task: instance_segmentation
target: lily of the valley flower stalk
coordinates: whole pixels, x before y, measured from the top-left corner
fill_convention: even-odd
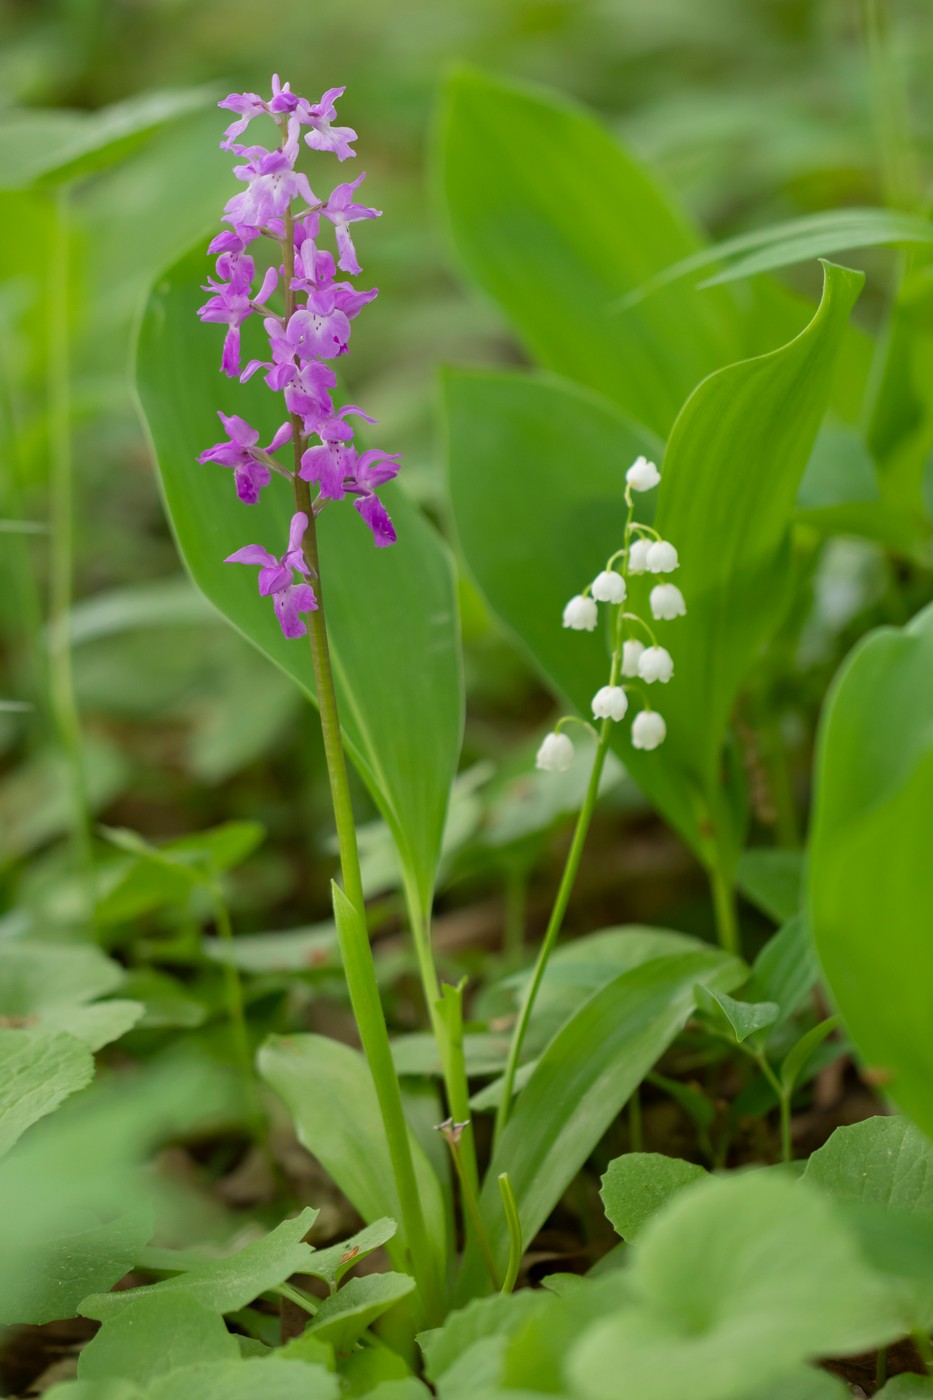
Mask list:
[[[358,275],[361,270],[351,231],[352,224],[377,218],[380,211],[353,202],[363,175],[319,199],[296,164],[303,143],[313,151],[333,153],[340,162],[354,156],[355,131],[335,124],[335,103],[345,89],[330,89],[317,104],[295,94],[275,76],[270,101],[251,93],[230,95],[219,104],[237,114],[220,145],[239,159],[233,173],[246,187],[226,204],[222,220],[230,226],[214,239],[208,251],[217,256],[216,275],[204,289],[211,294],[199,313],[202,320],[226,325],[220,369],[227,377],[245,380],[260,372],[271,393],[282,397],[282,422],[266,447],[259,445],[260,433],[239,416],[219,414],[228,438],[203,452],[199,460],[233,469],[236,493],[245,506],[254,506],[277,474],[287,479],[295,502],[287,541],[247,544],[230,555],[227,562],[259,567],[258,592],[271,600],[285,637],[309,636],[340,854],[343,892],[335,891],[335,914],[350,997],[379,1104],[399,1200],[401,1220],[426,1322],[439,1319],[444,1285],[437,1273],[437,1255],[428,1236],[366,927],[361,873],[328,642],[315,522],[325,508],[351,500],[378,548],[393,545],[397,536],[377,490],[399,471],[399,458],[380,450],[357,451],[350,416],[375,421],[354,405],[335,406],[333,362],[348,352],[352,321],[377,292],[359,289],[339,274]],[[268,344],[268,354],[241,367],[241,325],[260,315]],[[278,140],[271,147],[241,145],[238,140],[256,118],[272,119]],[[273,260],[256,288],[255,248],[270,243]],[[318,243],[330,225],[334,230],[336,255]],[[276,310],[270,301],[281,284],[283,304]],[[291,447],[291,463],[283,463],[275,454]]]
[[[610,644],[610,672],[606,684],[599,688],[590,702],[594,719],[601,721],[592,770],[551,916],[522,1003],[512,1036],[496,1119],[496,1140],[501,1136],[509,1120],[516,1075],[529,1022],[545,969],[562,927],[599,790],[613,725],[627,717],[632,692],[642,704],[631,725],[632,747],[648,751],[656,749],[667,737],[664,717],[653,708],[646,687],[655,683],[666,684],[673,675],[674,661],[667,649],[659,645],[651,624],[635,612],[626,610],[631,576],[639,574],[668,574],[679,566],[676,548],[650,527],[634,521],[634,493],[651,490],[661,482],[657,465],[640,456],[626,471],[625,499],[627,512],[622,544],[588,586],[568,601],[563,611],[563,627],[576,631],[594,631],[600,620],[600,605],[607,609]],[[564,729],[575,722],[594,732],[591,725],[575,716],[564,716],[544,739],[536,755],[537,768],[552,772],[567,771],[574,761],[574,746]],[[686,613],[683,596],[674,583],[660,583],[651,590],[649,605],[654,621],[668,620]]]

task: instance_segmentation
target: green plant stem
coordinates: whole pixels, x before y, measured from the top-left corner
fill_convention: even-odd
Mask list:
[[[500,1292],[511,1293],[514,1289],[519,1273],[523,1251],[522,1229],[516,1201],[508,1172],[503,1172],[497,1177],[508,1230],[510,1247],[509,1260],[506,1275]]]
[[[49,704],[68,769],[76,865],[85,882],[88,923],[96,927],[96,895],[90,813],[83,759],[82,734],[74,690],[70,629],[73,577],[74,492],[71,429],[71,389],[69,300],[71,283],[70,264],[70,205],[67,185],[56,193],[51,258],[51,292],[49,296],[48,353],[48,422],[50,459],[49,574],[48,648],[49,652]]]
[[[643,1123],[640,1087],[636,1087],[629,1101],[628,1107],[629,1125],[629,1151],[641,1153],[644,1149]]]
[[[862,30],[868,59],[874,123],[878,142],[885,200],[890,206],[914,211],[922,205],[922,190],[916,154],[911,137],[907,98],[890,42],[889,21],[884,0],[861,0]]]
[[[600,782],[608,751],[612,720],[607,718],[602,721],[595,757],[583,804],[579,814],[557,894],[550,918],[521,1007],[512,1036],[495,1122],[494,1144],[498,1143],[509,1119],[515,1079],[525,1038],[533,1009],[548,962],[559,935],[579,867],[585,843],[598,795]],[[614,657],[612,685],[618,677],[618,660]]]
[[[731,884],[727,879],[717,855],[708,867],[708,874],[713,902],[718,940],[725,951],[735,955],[740,955],[740,941],[734,891]]]
[[[428,1323],[439,1321],[442,1307],[436,1255],[428,1237],[415,1173],[408,1124],[405,1117],[369,940],[366,936],[365,905],[360,862],[328,640],[315,519],[308,485],[299,475],[302,447],[301,420],[293,414],[294,477],[293,481],[296,509],[307,514],[308,526],[302,541],[319,607],[308,615],[308,629],[322,733],[338,842],[344,894],[360,916],[354,925],[362,934],[351,958],[343,958],[349,993],[362,1045],[371,1073],[383,1123],[413,1269]],[[289,213],[285,220],[283,251],[285,278],[286,319],[294,312],[295,300],[291,284],[294,273],[293,219]]]
[[[507,966],[512,969],[520,965],[524,941],[527,894],[527,872],[523,862],[515,861],[508,865],[505,872],[504,889],[504,902],[503,952]]]
[[[877,1353],[876,1361],[875,1382],[875,1386],[880,1389],[888,1379],[888,1351],[887,1347],[880,1347]]]
[[[798,849],[800,845],[800,835],[794,798],[790,767],[786,749],[777,716],[769,712],[764,715],[759,730],[763,744],[762,756],[774,805],[775,823],[775,833],[779,846],[785,849]]]
[[[236,1057],[239,1062],[249,1114],[255,1131],[264,1138],[264,1122],[258,1092],[244,1006],[242,983],[239,970],[234,960],[234,936],[228,907],[219,888],[211,885],[211,893],[215,925],[224,946],[223,971],[228,1012]]]
[[[270,1290],[275,1294],[291,1302],[312,1316],[316,1314],[320,1306],[319,1300],[313,1298],[288,1283],[282,1283]]]
[[[762,1051],[754,1056],[762,1071],[777,1096],[780,1115],[781,1161],[788,1164],[793,1158],[791,1131],[791,1095],[786,1091]]]

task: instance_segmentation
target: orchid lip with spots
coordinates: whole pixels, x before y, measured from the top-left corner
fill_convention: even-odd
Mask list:
[[[345,88],[330,88],[316,104],[299,95],[274,74],[270,99],[251,93],[230,94],[218,104],[236,115],[219,145],[239,159],[233,173],[246,187],[227,200],[222,219],[231,226],[213,238],[208,251],[217,257],[216,274],[203,289],[211,294],[198,313],[202,321],[226,326],[221,362],[222,374],[245,382],[259,371],[271,392],[284,395],[285,422],[265,448],[259,445],[260,433],[238,415],[219,412],[228,438],[203,451],[197,461],[233,468],[236,495],[246,506],[256,504],[276,473],[318,488],[309,508],[311,516],[349,497],[378,548],[396,542],[394,526],[377,492],[400,471],[399,455],[379,449],[358,450],[348,418],[356,416],[371,424],[376,421],[353,403],[338,407],[332,397],[337,380],[331,363],[349,353],[352,321],[377,294],[377,288],[360,289],[344,278],[362,273],[351,225],[377,219],[382,212],[355,199],[364,176],[336,185],[324,200],[315,195],[307,175],[296,167],[303,143],[312,152],[330,154],[342,162],[355,156],[356,131],[336,124],[336,104]],[[307,632],[302,616],[318,607],[312,584],[293,579],[310,573],[302,552],[301,520],[308,526],[309,514],[295,510],[287,549],[278,557],[264,545],[248,545],[229,556],[228,562],[260,564],[260,592],[271,597],[284,635],[291,638]],[[241,369],[241,327],[252,317],[259,316],[268,341],[268,358],[253,358]],[[276,145],[242,145],[241,139],[255,119],[270,119],[278,131]],[[276,259],[257,285],[253,247],[263,238],[276,245]],[[286,467],[274,454],[290,443],[295,464]],[[319,245],[324,228],[331,227],[336,252]],[[272,299],[281,287],[286,304],[276,309]]]

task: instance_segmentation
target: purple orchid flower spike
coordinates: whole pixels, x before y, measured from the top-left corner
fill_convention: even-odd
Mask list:
[[[326,90],[319,103],[309,105],[307,111],[300,114],[301,123],[312,126],[312,130],[306,133],[304,138],[307,145],[314,150],[334,152],[341,162],[356,155],[350,143],[357,139],[357,133],[351,128],[332,125],[336,115],[335,101],[344,94],[345,86]]]
[[[213,462],[233,468],[237,495],[244,504],[257,504],[261,490],[271,482],[270,455],[292,438],[292,425],[288,421],[280,427],[267,447],[258,447],[259,432],[237,415],[228,416],[219,411],[219,416],[228,435],[228,441],[216,445],[200,454],[197,460],[201,463]]]
[[[284,636],[291,639],[305,635],[308,627],[300,615],[317,609],[318,605],[313,589],[308,583],[294,583],[294,571],[306,576],[310,573],[302,548],[302,541],[309,524],[308,517],[304,512],[296,512],[291,519],[288,548],[282,556],[277,558],[263,547],[255,544],[243,547],[227,557],[225,561],[260,566],[258,582],[260,596],[270,596]]]
[[[308,632],[305,615],[318,607],[301,541],[325,506],[350,496],[379,548],[395,543],[396,533],[377,491],[399,471],[399,457],[377,449],[358,452],[350,416],[376,421],[355,405],[334,406],[336,376],[330,362],[348,352],[352,320],[377,296],[377,289],[360,290],[347,280],[337,281],[338,269],[355,276],[361,272],[349,226],[379,217],[380,211],[353,202],[364,175],[334,188],[325,205],[316,199],[306,176],[296,169],[301,133],[311,150],[336,154],[340,161],[354,155],[355,131],[335,125],[335,103],[345,89],[330,88],[316,105],[308,102],[274,74],[269,101],[254,93],[231,94],[219,104],[236,115],[221,144],[240,159],[233,173],[246,187],[228,201],[223,218],[229,226],[210,243],[209,252],[217,258],[216,274],[203,289],[211,295],[198,313],[203,321],[226,325],[221,368],[244,383],[261,370],[267,388],[283,395],[290,420],[280,426],[267,446],[260,445],[260,433],[241,417],[219,413],[228,438],[203,451],[197,461],[232,468],[238,499],[254,506],[275,472],[318,486],[312,510],[293,514],[288,547],[279,559],[260,545],[249,545],[232,554],[227,561],[259,566],[259,594],[271,597],[285,637],[298,637]],[[259,312],[268,342],[268,358],[254,358],[240,371],[241,325]],[[266,116],[278,131],[278,147],[237,145],[237,140],[256,117]],[[250,247],[262,236],[273,240],[279,253],[254,294],[255,266]],[[294,438],[296,464],[289,470],[272,454]],[[318,244],[328,223],[333,226],[338,256]],[[266,306],[284,277],[285,309]]]
[[[355,248],[348,226],[354,222],[374,219],[381,216],[382,211],[353,203],[352,195],[365,177],[364,171],[355,181],[337,186],[320,212],[334,224],[339,252],[338,266],[352,275],[358,275],[362,270],[358,262]]]

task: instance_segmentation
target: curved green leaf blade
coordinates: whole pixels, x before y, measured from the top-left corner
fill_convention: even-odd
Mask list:
[[[606,1215],[616,1232],[629,1243],[651,1217],[678,1192],[708,1174],[703,1167],[691,1162],[656,1153],[632,1152],[612,1160],[602,1178],[600,1194]]]
[[[415,1281],[409,1274],[386,1273],[354,1278],[322,1302],[313,1320],[306,1329],[307,1333],[331,1344],[338,1353],[348,1352],[369,1325],[414,1290]]]
[[[658,432],[666,432],[683,399],[698,380],[738,352],[733,304],[729,295],[689,292],[663,295],[623,316],[610,314],[621,295],[698,247],[699,238],[649,173],[624,151],[593,118],[557,94],[511,83],[480,72],[462,70],[448,83],[442,135],[443,176],[453,240],[469,273],[500,304],[541,364],[599,391]]]
[[[320,550],[335,674],[344,735],[359,770],[392,829],[404,863],[426,908],[430,901],[450,789],[458,760],[463,717],[457,612],[452,571],[446,547],[396,485],[384,492],[400,538],[395,547],[378,551],[356,511],[349,506],[327,509],[319,520]],[[205,254],[194,250],[158,279],[143,318],[138,349],[138,388],[159,469],[166,507],[183,560],[198,587],[228,620],[311,697],[315,695],[307,642],[285,640],[267,599],[259,599],[254,571],[223,564],[227,554],[252,541],[279,550],[294,507],[287,484],[275,481],[252,509],[239,504],[226,471],[197,465],[196,455],[218,439],[217,409],[243,416],[267,442],[282,420],[283,404],[258,378],[243,386],[218,375],[219,343],[206,327],[199,330],[196,314],[209,266]]]
[[[152,1383],[146,1390],[145,1400],[222,1400],[288,1400],[338,1400],[341,1385],[338,1376],[321,1366],[275,1356],[241,1360],[196,1364],[178,1369]]]
[[[164,125],[203,108],[216,98],[213,88],[203,87],[171,91],[146,93],[92,112],[55,109],[15,109],[5,112],[0,120],[0,146],[3,150],[1,189],[19,188],[34,182],[53,184],[80,178],[119,160]]]
[[[500,1270],[506,1266],[509,1244],[496,1177],[508,1170],[519,1208],[524,1240],[532,1240],[565,1189],[632,1093],[681,1029],[694,1007],[694,987],[697,982],[722,989],[736,985],[742,978],[742,965],[735,959],[698,945],[698,951],[662,957],[615,977],[581,1005],[544,1050],[520,1096],[493,1157],[479,1201],[492,1251]],[[459,1293],[462,1298],[483,1291],[483,1266],[476,1250],[468,1251]]]
[[[319,1035],[272,1036],[259,1050],[258,1065],[261,1074],[290,1110],[300,1142],[318,1159],[368,1225],[387,1217],[400,1222],[400,1212],[388,1150],[370,1072],[363,1055],[347,1046]],[[448,1245],[447,1209],[439,1180],[419,1143],[411,1132],[411,1145],[428,1235],[441,1261],[441,1273]],[[406,1267],[406,1239],[402,1227],[386,1246],[398,1268]]]
[[[829,400],[834,366],[851,310],[864,281],[863,274],[825,263],[822,301],[810,324],[790,343],[772,353],[725,368],[702,383],[687,401],[673,428],[664,459],[655,526],[664,538],[676,543],[681,562],[675,578],[686,599],[687,618],[665,633],[676,661],[675,675],[665,689],[662,708],[669,727],[664,759],[677,762],[710,802],[717,789],[723,739],[735,695],[758,649],[779,622],[786,598],[785,550],[798,487]]]
[[[929,1033],[933,1003],[933,950],[928,931],[928,913],[933,904],[933,861],[930,857],[930,813],[933,803],[933,607],[926,608],[904,630],[880,629],[856,647],[838,676],[825,709],[818,744],[815,811],[810,845],[808,898],[811,927],[829,991],[864,1062],[876,1070],[887,1091],[927,1133],[933,1135],[933,1046]]]
[[[700,285],[710,287],[771,270],[857,248],[933,243],[933,223],[926,219],[893,210],[874,208],[852,208],[819,213],[770,225],[720,242],[686,257],[622,298],[621,307],[633,306],[662,288],[721,263],[728,264]]]

